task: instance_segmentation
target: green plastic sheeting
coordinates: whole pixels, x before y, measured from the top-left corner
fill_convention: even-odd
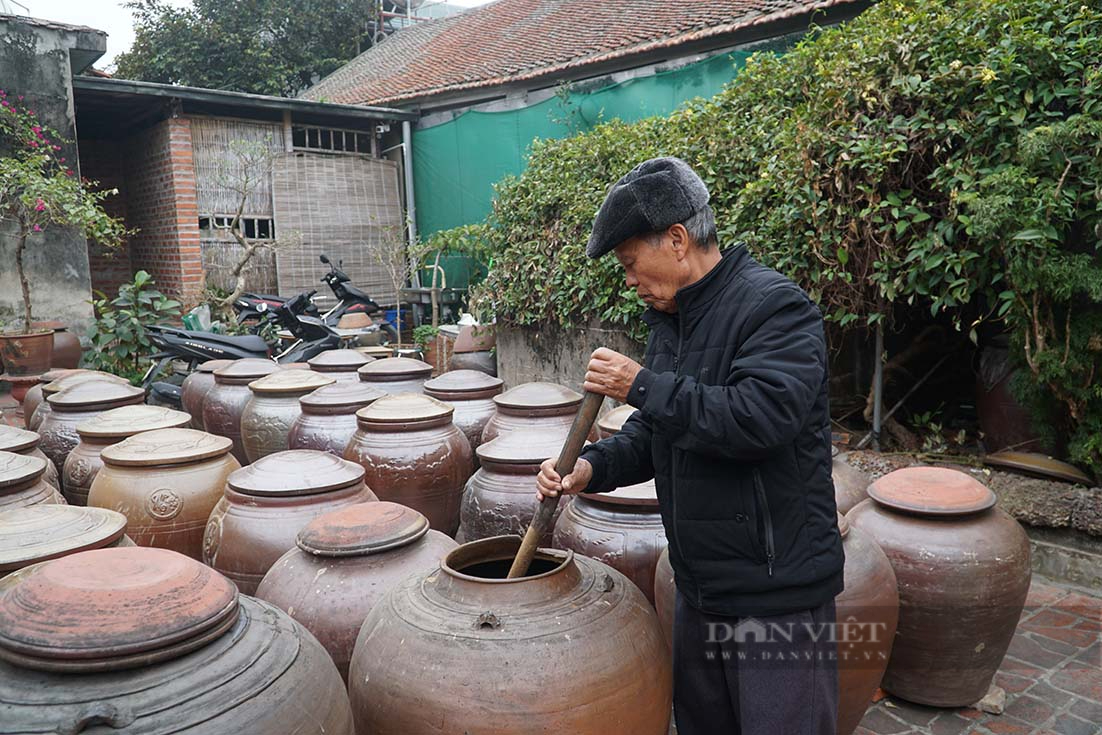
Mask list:
[[[417,225],[422,238],[444,229],[482,221],[490,212],[494,184],[507,175],[521,173],[526,165],[529,148],[533,140],[567,137],[613,119],[631,121],[669,113],[691,98],[715,96],[743,65],[750,52],[735,52],[716,56],[667,72],[629,80],[588,93],[571,91],[566,97],[556,96],[527,108],[496,112],[468,111],[449,122],[413,132],[413,154]]]

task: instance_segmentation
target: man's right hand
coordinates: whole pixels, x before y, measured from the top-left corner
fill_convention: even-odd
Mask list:
[[[586,459],[578,459],[572,472],[562,479],[555,469],[556,459],[547,459],[541,465],[540,472],[537,478],[537,498],[541,502],[546,498],[552,498],[557,497],[561,494],[576,494],[585,490],[593,477],[593,467]]]

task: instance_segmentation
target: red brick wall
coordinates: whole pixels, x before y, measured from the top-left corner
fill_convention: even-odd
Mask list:
[[[103,207],[109,215],[127,220],[125,164],[126,147],[117,141],[86,139],[81,138],[78,143],[81,176],[99,182],[99,189],[118,189],[119,193],[103,199]],[[120,284],[131,280],[132,274],[128,243],[117,249],[106,249],[89,240],[88,245],[92,289],[114,296]]]

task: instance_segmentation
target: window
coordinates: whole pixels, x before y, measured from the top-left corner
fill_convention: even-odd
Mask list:
[[[270,240],[275,238],[274,220],[270,217],[263,217],[242,215],[241,219],[240,228],[245,238],[249,239]],[[234,215],[213,215],[199,217],[198,222],[200,231],[210,232],[219,230],[226,231],[225,236],[230,237],[229,229],[234,219]]]
[[[360,131],[302,126],[292,126],[292,148],[303,150],[317,150],[343,153],[366,154],[370,155],[372,151],[372,138],[370,133]]]

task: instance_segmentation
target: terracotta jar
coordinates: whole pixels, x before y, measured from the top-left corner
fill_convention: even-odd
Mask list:
[[[201,561],[205,527],[212,510],[221,498],[227,477],[241,466],[230,453],[232,443],[227,439],[191,429],[177,428],[143,432],[102,450],[103,466],[92,483],[88,497],[89,505],[117,510],[128,517],[128,533],[137,545],[167,548]]]
[[[207,392],[203,404],[203,428],[210,433],[229,438],[233,441],[233,454],[241,464],[249,462],[241,435],[241,415],[253,394],[247,384],[280,370],[280,366],[269,360],[247,358],[233,361],[228,365],[214,371],[215,385]]]
[[[318,389],[300,398],[299,402],[301,413],[295,420],[288,434],[288,448],[293,449],[310,449],[328,452],[337,456],[342,456],[357,427],[356,412],[387,394],[372,386],[357,380],[356,382],[337,382]]]
[[[241,439],[249,461],[254,462],[262,457],[288,449],[288,437],[292,424],[301,414],[299,399],[321,387],[335,382],[331,376],[309,370],[291,370],[283,369],[247,384],[252,396],[241,413]]]
[[[232,579],[244,594],[253,594],[266,572],[287,551],[294,548],[299,531],[314,518],[341,507],[377,499],[363,481],[363,470],[357,465],[327,453],[307,450],[293,450],[269,455],[231,474],[227,479],[224,495],[210,514],[203,543],[203,561]]]
[[[215,381],[213,372],[229,365],[233,361],[220,359],[206,361],[198,365],[183,381],[181,399],[183,410],[191,415],[191,429],[205,430],[202,411],[206,395],[213,388]]]
[[[553,435],[535,436],[517,432],[501,436],[481,445],[476,451],[481,461],[481,468],[471,477],[465,488],[461,510],[461,524],[457,538],[464,542],[497,536],[513,534],[523,536],[531,522],[537,506],[537,477],[541,463],[548,458],[557,457],[562,448],[564,438]],[[555,517],[557,522],[576,496],[563,496],[557,507]],[[541,540],[541,545],[551,546],[551,533]]]
[[[352,349],[335,349],[323,352],[308,360],[307,363],[310,369],[324,374],[339,382],[359,382],[360,378],[357,369],[376,360],[374,358]]]
[[[103,465],[100,455],[104,448],[141,432],[187,426],[190,421],[190,414],[163,407],[144,405],[132,405],[109,410],[77,425],[76,429],[80,438],[79,442],[66,459],[63,468],[63,493],[69,503],[82,506],[87,505],[88,490]]]
[[[668,545],[659,556],[655,572],[654,600],[655,606],[671,655],[673,647],[673,627],[676,598],[676,588],[674,572],[669,559]]]
[[[380,359],[358,368],[359,379],[372,385],[387,393],[394,394],[409,392],[419,393],[431,375],[433,368],[430,364],[413,358],[401,357]]]
[[[53,369],[77,369],[82,355],[82,350],[79,337],[68,331],[68,326],[62,321],[41,321],[32,323],[33,328],[50,329],[53,333],[53,340],[52,355],[50,364]]]
[[[30,565],[86,550],[133,544],[125,534],[126,518],[121,514],[107,509],[78,507],[67,505],[41,504],[32,506],[0,510],[0,578]]]
[[[473,472],[472,454],[466,437],[452,422],[453,407],[431,397],[412,393],[385,396],[357,412],[358,427],[345,452],[345,458],[361,465],[365,470],[365,481],[381,499],[400,503],[420,511],[428,518],[432,528],[453,537],[459,528],[461,502],[464,485]]]
[[[80,384],[84,382],[108,382],[129,385],[128,381],[123,378],[105,372],[85,370],[76,370],[64,375],[42,386],[42,400],[31,414],[24,414],[30,418],[26,421],[27,428],[33,431],[38,431],[45,419],[52,411],[51,406],[46,399],[66,389]]]
[[[565,440],[583,398],[582,394],[557,384],[541,382],[534,382],[520,385],[492,398],[497,409],[483,429],[482,441],[487,442],[503,433],[514,431],[527,432],[531,435],[551,432]],[[597,435],[595,430],[589,434],[589,440],[596,440]]]
[[[503,381],[479,371],[471,370],[452,370],[426,382],[423,390],[425,394],[454,406],[453,422],[467,437],[472,449],[475,450],[482,442],[482,429],[496,411],[492,398],[503,392]]]
[[[6,730],[24,732],[193,733],[197,735],[260,733],[267,735],[354,735],[348,700],[335,666],[312,635],[283,612],[264,602],[241,596],[227,579],[196,561],[167,550],[133,547],[87,550],[29,568],[0,580],[0,693]]]
[[[36,432],[26,430],[0,423],[0,451],[39,457],[47,461],[46,471],[43,480],[60,492],[61,487],[60,476],[55,466],[39,448],[41,436]]]
[[[835,491],[835,497],[838,512],[844,515],[859,503],[868,498],[867,489],[871,481],[868,474],[849,463],[848,458],[848,453],[842,453],[832,444],[832,474]]]
[[[624,404],[611,410],[602,417],[598,419],[597,424],[598,435],[600,439],[608,438],[618,432],[629,417],[637,410],[632,406]]]
[[[995,505],[995,495],[981,483],[957,470],[929,467],[911,467],[891,472],[869,486],[870,499],[859,504],[846,516],[851,526],[867,533],[885,552],[897,577],[900,603],[898,626],[888,667],[883,679],[883,688],[906,700],[938,707],[966,706],[983,698],[1010,644],[1025,601],[1031,577],[1029,540],[1018,522]]]
[[[504,579],[521,542],[518,537],[501,537],[468,543],[449,553],[436,571],[413,575],[397,585],[368,615],[358,636],[349,672],[349,688],[358,733],[401,735],[426,731],[425,724],[447,722],[447,733],[570,733],[574,735],[666,735],[669,727],[672,679],[669,657],[655,613],[639,590],[614,569],[572,552],[538,550],[528,577]],[[492,696],[469,696],[473,681]]]
[[[838,626],[838,651],[839,693],[837,735],[850,735],[856,730],[880,684],[889,660],[898,620],[899,602],[896,577],[887,556],[869,535],[860,529],[851,527],[845,517],[839,514],[838,523],[843,540],[845,590],[835,598]]]
[[[266,574],[257,589],[256,596],[286,611],[314,634],[330,654],[346,682],[349,663],[357,635],[366,616],[392,587],[411,574],[436,569],[444,556],[458,546],[453,540],[429,527],[427,519],[415,510],[394,503],[380,501],[347,506],[318,517],[304,527],[297,536],[297,547],[284,554]]]
[[[58,490],[44,481],[44,475],[49,461],[38,457],[5,452],[0,452],[0,510],[43,504],[65,504],[65,500]]]
[[[50,411],[37,431],[41,436],[40,448],[51,460],[61,475],[64,486],[64,464],[67,457],[80,441],[76,426],[106,411],[123,406],[142,404],[145,398],[145,390],[126,383],[116,383],[96,380],[82,382],[53,395],[47,396],[45,404],[50,406]]]
[[[36,409],[43,401],[43,387],[47,384],[71,374],[84,371],[77,369],[66,369],[54,368],[44,373],[38,377],[38,382],[28,390],[24,397],[23,402],[24,423],[29,428]]]

